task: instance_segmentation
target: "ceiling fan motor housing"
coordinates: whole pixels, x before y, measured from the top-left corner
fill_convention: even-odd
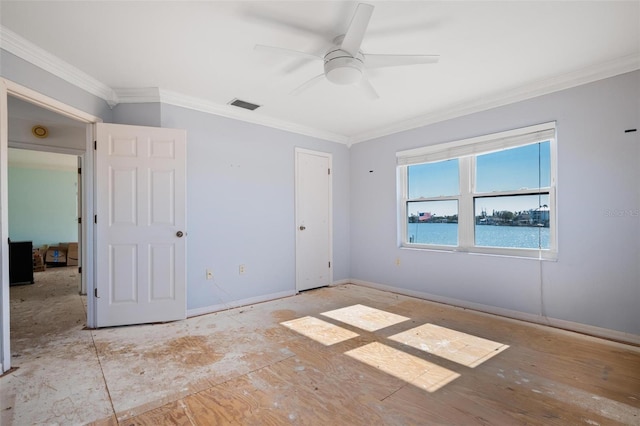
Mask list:
[[[324,58],[324,67],[326,78],[330,81],[336,84],[345,85],[354,84],[360,81],[362,77],[362,70],[364,63],[364,58],[361,51],[354,57],[344,50],[336,49],[327,53]]]

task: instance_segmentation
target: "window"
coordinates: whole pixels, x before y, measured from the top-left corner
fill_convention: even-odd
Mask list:
[[[532,257],[556,258],[555,195],[555,122],[481,137],[399,152],[397,154],[401,192],[400,200],[401,242],[406,247],[439,249]]]

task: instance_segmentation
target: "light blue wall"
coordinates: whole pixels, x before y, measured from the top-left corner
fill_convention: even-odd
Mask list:
[[[351,189],[351,276],[355,279],[405,290],[536,315],[544,312],[548,317],[640,335],[640,178],[640,133],[625,133],[625,129],[640,128],[640,71],[582,86],[354,145],[351,149],[350,177]],[[557,262],[549,262],[472,254],[399,249],[396,172],[396,151],[492,133],[557,120],[558,160],[557,208],[559,258]],[[401,265],[394,264],[398,257]]]
[[[112,117],[114,123],[131,125],[135,125],[157,127],[161,127],[161,103],[151,103],[127,104],[118,104],[113,108]]]
[[[104,100],[85,91],[62,79],[51,74],[4,50],[0,49],[0,75],[7,79],[74,107],[85,112],[101,118],[106,122],[112,122],[112,112],[108,105]]]
[[[204,308],[293,289],[295,269],[294,178],[294,146],[334,153],[334,280],[353,279],[535,315],[543,311],[550,317],[640,335],[640,218],[634,214],[640,207],[640,133],[624,133],[624,129],[640,127],[640,73],[636,72],[355,145],[349,150],[346,146],[172,106],[160,105],[160,120],[156,105],[118,106],[113,113],[103,101],[1,50],[0,75],[111,122],[183,128],[188,131],[188,309]],[[402,249],[398,248],[397,195],[395,153],[400,150],[492,133],[553,120],[558,122],[558,197],[559,261],[549,262],[458,253],[444,253]],[[213,268],[214,282],[205,280],[205,268]],[[240,276],[237,269],[240,262],[247,266],[247,274]],[[608,216],[607,211],[631,213]]]
[[[162,126],[187,129],[188,309],[194,309],[295,290],[294,149],[298,147],[331,153],[333,157],[333,228],[334,281],[350,278],[349,231],[349,150],[345,145],[316,139],[270,128],[173,106],[162,105]],[[204,274],[207,268],[213,269],[214,280],[207,281]],[[240,264],[246,265],[246,272],[243,276],[237,272]]]
[[[44,244],[54,245],[60,242],[78,242],[77,205],[77,175],[76,171],[55,170],[15,167],[9,167],[8,171],[9,197],[9,236],[12,241],[32,241],[35,248]]]

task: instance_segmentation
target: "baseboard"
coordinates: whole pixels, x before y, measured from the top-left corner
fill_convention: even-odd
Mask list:
[[[553,318],[476,303],[453,298],[445,297],[423,292],[405,289],[377,283],[354,279],[346,281],[353,284],[404,295],[477,311],[509,318],[553,327],[610,340],[627,343],[633,345],[640,346],[640,336],[633,334],[589,325],[560,319]]]
[[[237,300],[209,306],[187,310],[187,316],[188,318],[221,311],[234,308],[260,303],[273,300],[291,296],[296,294],[295,290],[281,292],[268,294],[250,298]]]
[[[351,283],[353,282],[352,280],[345,279],[341,280],[335,281],[329,285],[330,287],[342,285]]]

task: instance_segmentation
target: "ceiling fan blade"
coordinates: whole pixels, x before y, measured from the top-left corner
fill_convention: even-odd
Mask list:
[[[316,84],[323,78],[325,74],[323,73],[316,76],[305,82],[290,92],[290,95],[296,96],[303,92],[307,90]]]
[[[406,55],[384,54],[365,54],[364,57],[365,68],[376,68],[397,66],[421,64],[427,64],[439,62],[439,55]]]
[[[254,46],[254,50],[259,51],[266,51],[273,52],[281,54],[303,58],[309,60],[318,60],[323,61],[323,58],[319,56],[304,52],[289,49],[258,44]]]
[[[376,100],[379,99],[379,96],[375,89],[370,82],[367,77],[363,75],[361,80],[360,81],[359,85],[364,91],[367,97],[372,100]]]
[[[374,8],[374,6],[368,4],[360,3],[357,7],[354,15],[347,31],[341,44],[341,49],[347,52],[354,57],[358,54],[368,25]]]

